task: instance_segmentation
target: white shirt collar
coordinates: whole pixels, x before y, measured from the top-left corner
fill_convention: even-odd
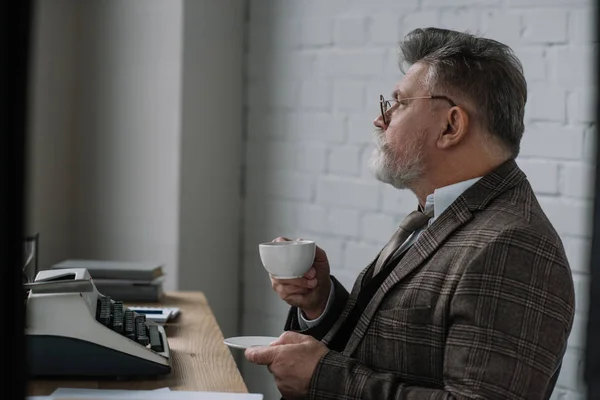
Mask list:
[[[478,181],[482,177],[478,177],[469,180],[463,181],[443,187],[434,190],[434,193],[427,196],[424,211],[426,212],[433,208],[434,214],[433,218],[429,222],[429,224],[433,223],[459,196],[471,186]]]

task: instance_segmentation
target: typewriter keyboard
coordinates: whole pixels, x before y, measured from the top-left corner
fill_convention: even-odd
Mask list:
[[[146,315],[137,313],[125,307],[121,301],[115,301],[107,296],[98,298],[98,303],[96,317],[97,321],[116,332],[121,334],[134,341],[156,352],[163,352],[164,348],[161,335],[158,330],[158,326],[154,324],[146,324]]]

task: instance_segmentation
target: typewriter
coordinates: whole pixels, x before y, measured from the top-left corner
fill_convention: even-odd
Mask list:
[[[39,271],[33,282],[24,284],[24,289],[28,291],[26,298],[26,325],[25,330],[29,370],[32,377],[100,377],[129,378],[163,375],[171,372],[171,359],[167,336],[163,327],[126,307],[122,302],[103,295],[97,290],[89,273],[85,268]]]

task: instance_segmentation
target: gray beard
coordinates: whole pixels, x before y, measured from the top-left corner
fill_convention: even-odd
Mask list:
[[[421,138],[416,138],[404,151],[405,155],[401,160],[394,156],[394,152],[385,141],[383,133],[380,129],[373,132],[373,138],[375,146],[370,161],[370,168],[374,175],[379,181],[389,184],[398,189],[410,189],[413,185],[423,174],[424,167],[423,164],[422,142]]]

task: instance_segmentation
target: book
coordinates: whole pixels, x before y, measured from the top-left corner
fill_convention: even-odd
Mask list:
[[[137,284],[128,284],[121,281],[107,280],[93,280],[96,288],[102,295],[110,297],[114,300],[130,302],[159,302],[164,295],[162,280],[155,283]]]
[[[163,266],[159,264],[144,262],[114,261],[102,260],[74,259],[69,259],[53,265],[51,269],[80,268],[86,268],[94,280],[99,279],[110,279],[131,280],[144,281],[148,282],[164,275]]]

